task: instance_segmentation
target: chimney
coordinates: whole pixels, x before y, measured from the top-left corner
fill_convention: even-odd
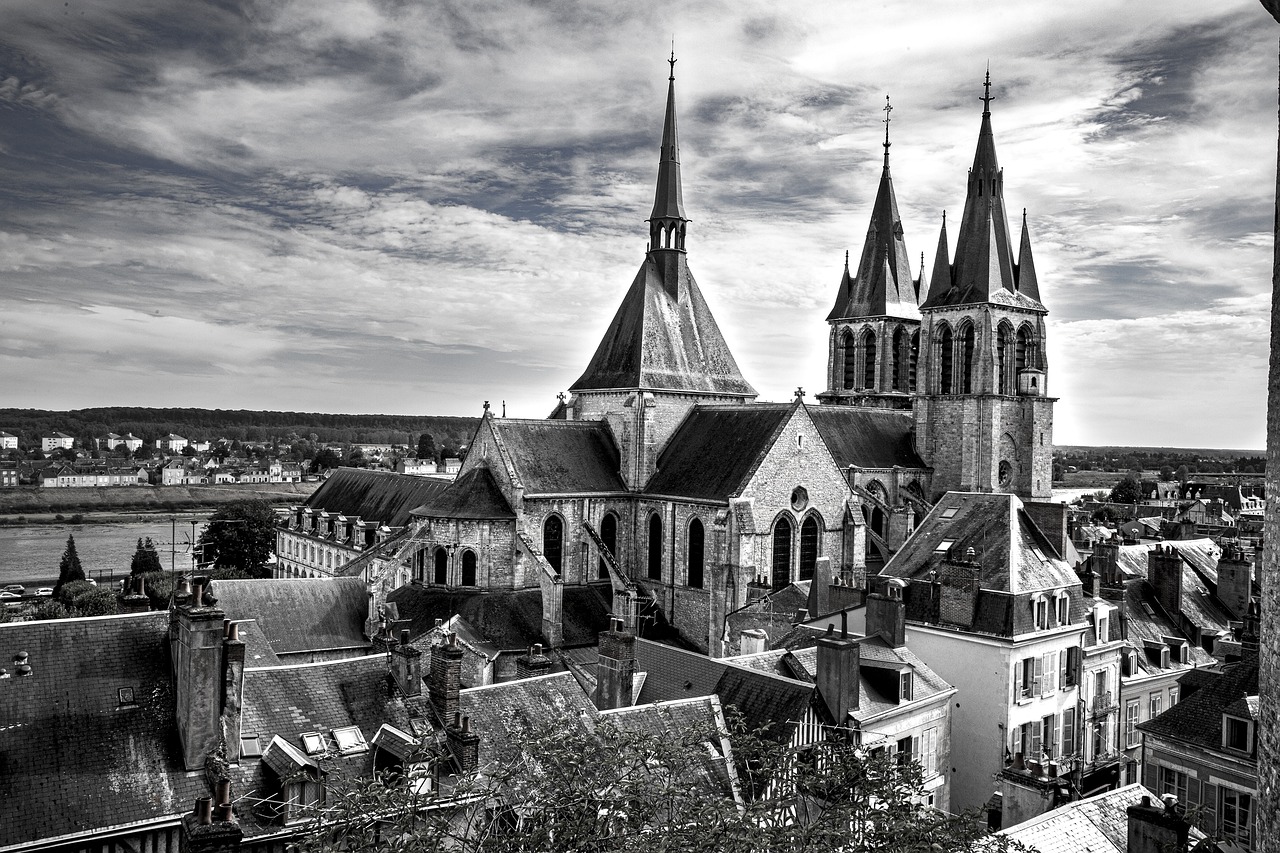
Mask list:
[[[175,607],[171,616],[172,656],[175,677],[176,719],[185,770],[203,769],[206,756],[217,747],[221,731],[220,721],[224,686],[223,642],[224,638],[224,612],[216,607],[201,605],[204,578],[197,578],[189,603]]]
[[[757,574],[747,585],[747,604],[753,603],[767,597],[770,591],[770,585],[767,578],[763,575]]]
[[[857,643],[847,635],[847,612],[841,612],[841,633],[837,638],[830,627],[828,633],[817,641],[817,657],[815,679],[817,689],[835,721],[837,726],[846,727],[849,712],[857,710],[859,705],[859,661],[860,649]]]
[[[1223,548],[1223,553],[1218,563],[1217,594],[1218,599],[1230,612],[1235,619],[1244,620],[1247,616],[1252,590],[1253,570],[1254,566],[1251,557],[1242,547],[1229,545]]]
[[[143,585],[144,581],[141,576],[129,578],[129,592],[121,598],[121,607],[124,613],[141,613],[150,611],[150,602],[144,591]]]
[[[830,612],[830,588],[832,581],[831,563],[829,557],[819,557],[816,561],[806,608],[811,617],[820,617]]]
[[[409,644],[410,630],[402,629],[400,633],[400,641],[390,652],[393,677],[402,694],[407,697],[421,695],[422,681],[421,652]]]
[[[905,630],[906,626],[904,592],[907,583],[899,578],[889,578],[884,585],[884,592],[876,592],[868,595],[866,603],[866,636],[878,635],[892,648],[901,648],[906,646]]]
[[[563,575],[550,577],[544,572],[539,572],[542,603],[542,633],[551,648],[563,646]]]
[[[1023,508],[1038,529],[1044,534],[1060,557],[1066,558],[1066,544],[1069,540],[1067,519],[1068,515],[1066,503],[1023,501]]]
[[[479,735],[471,730],[469,717],[455,712],[452,722],[445,730],[447,744],[459,774],[466,775],[475,772],[478,766]]]
[[[215,805],[209,796],[196,797],[194,810],[183,815],[180,831],[179,853],[236,853],[240,850],[243,832],[235,819],[229,795],[229,786],[220,786],[220,802]]]
[[[636,637],[627,630],[622,620],[611,618],[611,628],[599,635],[598,655],[596,669],[596,685],[595,703],[599,711],[630,706],[632,702],[633,683],[636,666],[634,647]]]
[[[516,658],[516,673],[518,679],[524,679],[546,675],[551,671],[551,660],[543,652],[543,644],[535,644],[529,648],[527,653]]]
[[[761,629],[746,629],[740,635],[740,644],[739,653],[743,655],[760,653],[766,651],[768,639],[766,632]]]
[[[1259,600],[1253,597],[1250,601],[1240,634],[1241,646],[1241,660],[1257,664],[1260,651],[1260,618],[1261,612]]]
[[[1176,619],[1181,612],[1182,590],[1182,557],[1172,546],[1156,545],[1154,549],[1148,552],[1148,564],[1147,579],[1154,591],[1156,599],[1170,617]]]
[[[1114,538],[1099,541],[1094,543],[1092,557],[1092,569],[1100,575],[1102,587],[1116,587],[1121,585],[1118,562],[1120,542]]]
[[[1081,567],[1077,575],[1081,582],[1082,588],[1082,595],[1091,598],[1097,598],[1100,593],[1100,578],[1098,573],[1089,568],[1089,563],[1085,562]]]
[[[1179,812],[1176,797],[1167,794],[1164,799],[1164,807],[1153,805],[1150,797],[1143,796],[1140,803],[1127,807],[1127,853],[1186,853],[1190,826]]]
[[[223,673],[221,725],[221,736],[225,745],[226,761],[231,764],[238,764],[240,756],[244,676],[246,645],[239,637],[239,623],[228,620],[224,622],[223,652],[222,659]]]
[[[432,705],[441,720],[451,720],[459,709],[460,674],[463,651],[456,643],[456,634],[448,632],[445,636],[445,642],[432,648],[429,688],[429,694]]]

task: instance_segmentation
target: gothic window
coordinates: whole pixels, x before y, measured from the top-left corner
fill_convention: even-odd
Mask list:
[[[998,467],[999,488],[1008,489],[1011,487],[1013,472],[1012,466],[1008,460],[1000,460]]]
[[[905,387],[906,373],[910,358],[907,334],[903,326],[898,326],[894,333],[892,351],[892,390],[899,391],[909,390]]]
[[[414,553],[412,567],[413,578],[420,582],[425,582],[427,550],[421,549]]]
[[[939,344],[938,391],[942,394],[951,394],[953,386],[952,368],[953,364],[953,335],[949,326],[943,325],[938,335]]]
[[[617,517],[614,513],[610,512],[605,514],[601,522],[600,537],[607,551],[616,558],[617,552]],[[609,578],[607,567],[603,558],[599,562],[598,572],[601,579]]]
[[[802,522],[800,537],[799,580],[811,580],[814,576],[819,547],[819,524],[815,516],[811,514]]]
[[[909,368],[908,373],[908,386],[906,390],[913,391],[916,389],[917,377],[917,367],[919,355],[920,341],[920,333],[917,328],[910,336]]]
[[[856,346],[851,332],[846,329],[841,336],[838,351],[841,374],[838,379],[841,383],[840,387],[845,390],[855,388],[857,375],[856,362]]]
[[[647,552],[647,572],[650,579],[661,580],[662,574],[662,524],[661,517],[655,512],[649,517]]]
[[[446,585],[448,581],[448,553],[446,549],[442,547],[437,547],[434,553],[434,583],[440,585]]]
[[[975,340],[975,331],[972,324],[966,324],[960,334],[959,348],[960,364],[960,385],[961,393],[968,394],[973,392],[973,375]]]
[[[868,389],[875,389],[877,385],[876,359],[877,351],[876,337],[874,332],[869,329],[864,332],[862,346],[863,368],[863,378],[862,387]]]
[[[694,517],[689,526],[687,544],[687,583],[689,587],[703,588],[704,546],[704,528],[702,522]]]
[[[1013,335],[1012,328],[1006,323],[1002,323],[998,329],[997,338],[996,360],[997,364],[997,393],[1002,394],[1010,394],[1015,386],[1013,378],[1009,375],[1013,361],[1011,348]]]
[[[551,566],[556,572],[561,572],[563,559],[563,522],[559,515],[552,514],[545,520],[543,530],[543,555]]]
[[[1034,342],[1029,327],[1025,326],[1018,328],[1016,344],[1016,372],[1019,373],[1035,366]]]
[[[791,575],[793,526],[789,517],[784,515],[778,518],[773,528],[772,545],[772,572],[771,585],[774,590],[782,589],[790,583]]]
[[[468,549],[463,552],[462,559],[462,578],[461,582],[463,586],[476,586],[477,580],[477,556],[475,551]]]

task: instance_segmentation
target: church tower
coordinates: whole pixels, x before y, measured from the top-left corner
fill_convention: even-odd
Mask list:
[[[655,470],[656,457],[686,413],[697,403],[739,403],[755,399],[757,393],[743,377],[687,265],[687,223],[683,204],[675,104],[673,54],[669,82],[654,205],[649,220],[649,242],[645,259],[583,375],[570,388],[572,396],[562,409],[565,418],[607,420],[620,446],[621,477],[630,490],[640,490]]]
[[[817,396],[823,404],[867,406],[910,410],[915,383],[920,337],[919,293],[924,277],[913,280],[889,166],[889,114],[892,108],[886,95],[884,157],[883,168],[862,253],[855,274],[851,275],[848,255],[834,306],[826,319],[830,326],[827,390]]]
[[[1020,245],[1015,263],[1003,196],[1003,174],[997,162],[990,112],[990,72],[984,84],[982,121],[953,262],[949,257],[945,213],[931,282],[921,309],[922,322],[919,379],[914,411],[917,449],[934,470],[933,489],[936,494],[949,490],[1013,493],[1028,499],[1051,496],[1053,398],[1048,397],[1045,349],[1045,308],[1041,302],[1024,210]]]

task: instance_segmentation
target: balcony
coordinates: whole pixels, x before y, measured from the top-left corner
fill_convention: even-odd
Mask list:
[[[1089,704],[1090,715],[1097,716],[1105,715],[1118,708],[1113,700],[1113,695],[1109,690],[1108,692],[1094,696]]]

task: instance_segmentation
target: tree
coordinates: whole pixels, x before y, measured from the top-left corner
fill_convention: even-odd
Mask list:
[[[418,439],[416,455],[419,460],[435,460],[436,456],[436,450],[433,437],[430,433],[423,433]]]
[[[759,850],[932,853],[945,838],[949,853],[1023,848],[985,833],[976,814],[950,816],[919,805],[924,793],[919,765],[859,746],[840,729],[800,761],[784,741],[730,722],[729,733],[709,722],[692,725],[669,718],[655,726],[627,726],[618,718],[569,718],[542,724],[523,723],[518,715],[494,747],[483,773],[461,777],[432,788],[414,784],[418,769],[388,771],[374,778],[354,779],[326,796],[331,807],[316,814],[295,845],[299,853],[346,853],[455,851],[473,853],[524,851],[717,851],[721,853],[755,853]]]
[[[1160,480],[1163,482],[1172,482],[1174,475],[1174,469],[1170,466],[1166,464],[1160,468]]]
[[[163,568],[160,558],[151,537],[147,537],[144,544],[143,540],[139,538],[135,552],[131,561],[130,572],[131,576],[153,572],[162,572]]]
[[[1184,485],[1189,481],[1190,475],[1190,471],[1187,465],[1183,464],[1177,468],[1175,476],[1179,483]]]
[[[315,455],[312,460],[311,469],[313,473],[320,473],[326,470],[339,467],[343,462],[336,452],[329,448],[322,448]]]
[[[1140,498],[1140,485],[1137,479],[1131,474],[1118,482],[1109,494],[1109,502],[1122,504],[1136,503]]]
[[[205,562],[219,569],[239,569],[254,577],[270,577],[268,562],[274,550],[276,534],[276,516],[270,504],[258,499],[244,499],[223,504],[213,514],[199,538],[198,545],[202,550]]]
[[[54,595],[57,596],[64,585],[72,582],[85,580],[86,576],[79,559],[73,535],[69,535],[65,549],[60,561],[59,572],[59,577],[54,589]]]

